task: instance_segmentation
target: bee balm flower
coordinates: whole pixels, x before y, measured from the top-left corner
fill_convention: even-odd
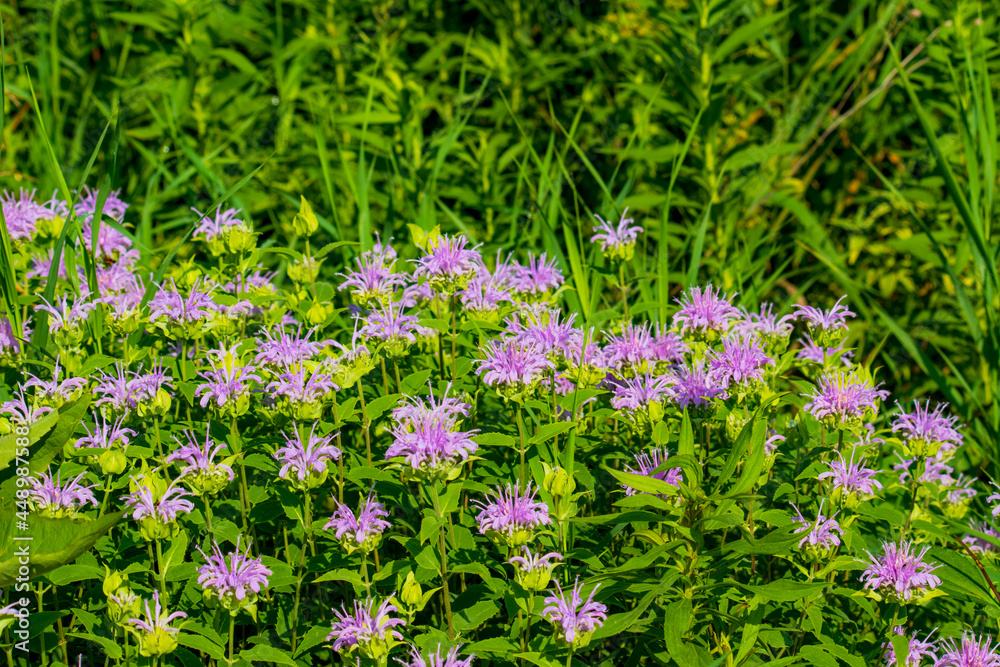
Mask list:
[[[923,561],[930,547],[924,547],[919,553],[914,551],[912,543],[905,541],[899,544],[892,542],[883,543],[883,554],[876,556],[868,552],[869,560],[863,562],[868,566],[861,576],[866,588],[893,602],[908,602],[915,597],[920,598],[929,590],[938,587],[942,581],[933,572],[940,565]]]
[[[727,331],[730,325],[739,318],[740,314],[737,308],[732,305],[731,298],[710,284],[704,288],[693,286],[677,300],[681,307],[674,317],[674,322],[679,325],[682,335],[693,340],[714,340]]]
[[[914,405],[914,413],[901,412],[892,422],[892,432],[899,435],[903,443],[904,453],[909,456],[934,456],[941,452],[949,454],[955,451],[963,442],[963,436],[955,427],[958,421],[956,417],[943,415],[948,404],[939,404],[932,409],[929,400],[922,405],[916,401]]]
[[[149,601],[145,601],[145,620],[134,618],[127,621],[143,633],[140,637],[140,653],[147,657],[164,655],[172,652],[177,648],[178,644],[176,637],[180,629],[170,627],[170,623],[177,619],[182,619],[187,617],[186,613],[179,611],[169,613],[161,607],[158,590],[153,595],[154,608],[150,610]]]
[[[62,485],[60,472],[54,479],[48,472],[39,472],[37,478],[27,478],[31,487],[28,491],[28,501],[32,508],[44,516],[56,518],[77,516],[80,510],[88,504],[96,507],[98,503],[93,493],[93,486],[85,486],[80,483],[85,475],[84,472]]]
[[[976,636],[967,632],[957,641],[953,639],[941,641],[940,649],[945,653],[934,663],[934,667],[1000,667],[1000,644],[994,644],[991,636]]]
[[[620,221],[614,226],[604,220],[597,214],[593,215],[599,222],[595,227],[595,233],[591,238],[591,242],[601,242],[601,248],[606,257],[613,261],[628,261],[633,257],[636,240],[639,233],[643,232],[643,227],[636,225],[631,225],[635,221],[631,218],[626,218],[628,207],[626,207],[622,214]]]
[[[589,643],[595,629],[602,626],[607,617],[607,606],[593,600],[598,585],[591,592],[585,602],[581,594],[582,586],[578,577],[571,592],[567,596],[556,581],[556,592],[550,592],[550,596],[545,599],[546,606],[541,613],[542,617],[551,622],[555,628],[558,637],[575,650],[584,647]]]
[[[359,651],[361,656],[384,664],[386,656],[393,647],[402,640],[402,635],[392,628],[406,624],[402,619],[392,618],[390,614],[398,609],[386,599],[373,613],[375,600],[368,598],[363,604],[355,600],[353,613],[348,612],[345,605],[339,611],[333,610],[337,619],[332,623],[332,631],[327,637],[327,641],[334,640],[333,649],[338,652],[348,652]]]
[[[535,345],[522,345],[511,339],[501,341],[490,340],[482,351],[485,355],[483,359],[473,360],[480,365],[475,371],[482,377],[485,384],[495,389],[500,396],[507,400],[523,401],[531,389],[537,386],[545,372],[554,368],[554,364]]]
[[[480,534],[486,535],[496,542],[511,547],[518,547],[528,543],[538,528],[552,523],[548,506],[543,502],[535,501],[535,491],[529,481],[525,492],[520,491],[519,484],[496,488],[486,495],[486,501],[475,501],[481,510],[477,517]]]
[[[924,658],[930,658],[932,665],[937,658],[935,651],[937,646],[929,640],[932,633],[928,633],[922,642],[915,633],[908,638],[908,655],[904,665],[899,665],[895,651],[890,642],[885,642],[882,646],[885,651],[885,667],[920,667]],[[896,635],[906,636],[903,626],[897,626],[892,630]]]
[[[235,551],[227,555],[223,553],[218,543],[213,543],[211,556],[198,549],[207,562],[198,569],[198,582],[209,596],[216,598],[223,608],[235,615],[242,609],[255,607],[257,596],[268,584],[268,578],[273,572],[262,564],[262,560],[249,557],[249,543],[244,553],[240,551],[241,535],[237,540]]]
[[[521,546],[523,555],[511,557],[508,562],[515,566],[515,573],[516,579],[526,590],[535,591],[541,591],[547,588],[554,568],[559,565],[563,555],[556,552],[550,552],[543,555],[532,553],[527,546]]]
[[[806,395],[812,400],[802,407],[803,409],[828,426],[844,430],[858,430],[863,426],[866,419],[871,420],[877,411],[880,400],[888,397],[888,392],[878,388],[882,385],[874,386],[871,381],[854,371],[850,372],[839,371],[821,376],[814,393]]]
[[[328,523],[324,526],[324,530],[334,530],[336,538],[349,555],[357,551],[368,553],[377,548],[381,540],[383,532],[392,525],[383,518],[389,516],[383,504],[376,499],[373,489],[360,507],[356,515],[348,506],[335,501],[337,508]]]
[[[795,305],[797,317],[805,322],[810,336],[820,347],[832,347],[841,341],[848,330],[847,317],[855,314],[841,303],[846,297],[841,297],[828,312],[808,305]]]

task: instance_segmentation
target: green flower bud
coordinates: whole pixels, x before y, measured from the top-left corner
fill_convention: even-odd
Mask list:
[[[102,585],[102,591],[105,596],[118,595],[120,589],[128,590],[126,585],[128,581],[128,576],[117,570],[112,570],[105,564],[106,575]]]
[[[146,633],[140,636],[140,651],[141,655],[148,657],[164,655],[171,653],[178,647],[178,642],[175,637],[176,632],[170,632],[161,628],[157,628],[151,633]]]
[[[415,579],[413,572],[411,570],[407,575],[401,590],[400,600],[407,608],[416,609],[421,602],[423,597],[423,592],[421,586]]]
[[[314,213],[311,206],[304,196],[301,196],[300,208],[297,214],[293,217],[292,226],[295,235],[308,237],[315,233],[318,229],[319,224],[317,216]]]
[[[115,448],[108,448],[97,457],[99,467],[104,475],[120,475],[125,469],[127,465],[127,459],[125,454],[122,450]]]
[[[320,267],[323,261],[318,261],[310,257],[303,257],[294,262],[288,267],[287,274],[291,280],[300,285],[310,285],[318,278]]]
[[[225,246],[228,252],[235,255],[252,251],[256,246],[256,239],[257,235],[245,224],[240,224],[226,227],[224,232],[225,240]]]
[[[543,488],[554,496],[566,496],[570,495],[575,491],[576,485],[574,477],[561,467],[549,468],[547,464],[542,464],[546,471],[543,481]]]

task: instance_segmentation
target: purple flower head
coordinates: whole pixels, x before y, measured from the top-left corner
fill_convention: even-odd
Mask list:
[[[796,352],[796,359],[801,361],[819,365],[825,368],[829,366],[840,365],[846,367],[850,367],[853,354],[852,350],[845,350],[842,342],[834,347],[820,347],[808,336],[798,339],[802,347]]]
[[[384,656],[395,643],[402,640],[402,635],[393,627],[405,625],[405,621],[391,616],[397,609],[389,600],[383,601],[375,611],[375,600],[368,597],[364,603],[355,600],[352,612],[348,612],[346,605],[339,611],[333,609],[336,619],[332,624],[332,631],[327,637],[327,641],[334,640],[333,649],[339,653],[346,648],[349,652],[358,649],[362,656],[371,657],[378,655]]]
[[[404,314],[404,304],[381,304],[378,309],[370,311],[364,319],[364,324],[358,332],[365,337],[374,339],[383,343],[383,348],[389,357],[400,357],[405,355],[410,345],[416,342],[416,335],[419,331],[418,318],[414,316]]]
[[[837,452],[838,460],[827,463],[830,469],[819,474],[817,479],[822,480],[828,478],[832,479],[834,501],[844,502],[847,506],[856,508],[859,503],[874,496],[876,489],[880,490],[884,487],[875,477],[878,471],[863,466],[863,458],[855,464],[854,457],[858,450],[852,449],[850,460],[846,460],[841,453]]]
[[[683,479],[681,467],[673,468],[667,468],[663,466],[669,458],[668,450],[664,448],[655,448],[647,452],[641,452],[634,454],[634,467],[626,465],[625,472],[660,480],[676,488]],[[626,482],[623,486],[628,497],[640,493],[647,493],[630,486]]]
[[[953,453],[963,443],[963,435],[955,428],[959,418],[943,414],[948,407],[948,403],[938,404],[932,409],[929,399],[922,406],[919,401],[914,401],[914,413],[901,412],[892,422],[892,433],[898,434],[903,443],[905,453],[921,456],[934,456],[940,452],[945,455]]]
[[[823,505],[826,499],[822,499],[820,504],[815,521],[805,519],[800,510],[793,504],[797,514],[793,519],[796,526],[794,534],[805,534],[798,544],[799,549],[803,549],[812,557],[825,556],[831,548],[840,544],[840,537],[843,533],[843,529],[836,520],[837,511],[828,517],[823,514]]]
[[[689,347],[677,333],[670,331],[664,326],[657,322],[654,326],[650,346],[651,358],[658,362],[669,365],[682,364]]]
[[[708,349],[707,354],[711,373],[715,381],[730,394],[755,394],[763,383],[765,368],[774,365],[774,360],[765,354],[758,340],[737,335],[726,337],[723,341],[723,350]]]
[[[124,259],[131,263],[138,259],[138,252],[132,249],[132,240],[122,232],[106,223],[102,223],[98,228],[97,241],[97,258],[103,262],[112,262]],[[93,235],[93,221],[89,217],[81,224],[80,233],[84,246],[88,251],[92,251]]]
[[[509,287],[515,292],[529,298],[542,298],[563,284],[564,278],[554,259],[550,264],[545,253],[536,257],[533,253],[529,253],[527,266],[516,262],[511,263],[508,281]]]
[[[486,347],[480,350],[485,357],[473,361],[478,364],[475,372],[482,376],[484,383],[493,388],[505,399],[522,400],[529,390],[537,384],[545,372],[556,367],[537,346],[520,344],[514,339],[488,340]]]
[[[615,227],[596,214],[594,216],[599,222],[595,227],[595,232],[591,238],[591,242],[600,242],[602,250],[612,260],[629,261],[633,255],[635,244],[639,233],[643,232],[643,227],[631,224],[635,221],[631,218],[626,218],[629,207],[625,207],[620,220]]]
[[[62,345],[73,345],[79,343],[83,337],[82,327],[87,318],[90,311],[97,307],[95,303],[77,300],[74,304],[69,303],[67,295],[63,294],[56,297],[54,306],[42,297],[43,304],[35,307],[35,312],[45,312],[49,314],[49,330]]]
[[[339,460],[342,454],[341,450],[331,443],[337,434],[323,436],[316,434],[316,424],[313,425],[307,439],[303,439],[302,432],[297,430],[294,438],[282,433],[286,441],[285,446],[278,449],[274,454],[274,458],[282,464],[279,474],[281,478],[290,480],[297,488],[309,489],[322,484],[326,479],[330,462]]]
[[[106,449],[115,448],[126,449],[131,442],[131,438],[137,434],[134,430],[123,427],[124,415],[113,421],[105,419],[99,412],[95,411],[94,418],[95,423],[93,432],[86,424],[83,425],[88,435],[77,439],[76,444],[77,448],[97,448]]]
[[[419,479],[436,479],[447,477],[460,462],[464,461],[477,450],[478,446],[471,438],[478,430],[467,432],[452,430],[446,422],[425,419],[411,423],[410,428],[394,427],[389,430],[395,440],[386,453],[386,460],[398,457],[404,457]]]
[[[211,294],[212,289],[207,287],[199,277],[191,287],[186,297],[178,291],[175,281],[171,280],[170,284],[161,285],[149,303],[149,321],[171,339],[195,339],[201,337],[206,331],[216,309]]]
[[[779,317],[774,313],[774,304],[767,302],[761,304],[759,312],[751,312],[741,308],[742,318],[734,324],[733,332],[747,336],[756,336],[761,339],[764,350],[771,355],[782,354],[787,347],[792,332],[794,328],[795,314],[789,314]]]
[[[14,391],[14,398],[0,405],[0,413],[5,413],[10,415],[9,419],[11,423],[17,426],[25,426],[29,427],[37,421],[44,415],[54,410],[48,406],[35,407],[28,402],[24,394],[24,386],[19,386]]]
[[[57,355],[54,366],[51,381],[43,380],[30,373],[24,373],[28,379],[24,384],[25,388],[36,387],[36,399],[45,404],[60,405],[79,396],[82,390],[87,384],[87,380],[83,378],[66,378],[60,382],[59,378],[62,369],[59,364],[60,357]]]
[[[519,314],[512,315],[506,322],[507,330],[520,345],[533,346],[555,363],[565,362],[569,363],[574,349],[578,349],[582,343],[583,331],[574,326],[575,313],[563,319],[560,309],[538,308],[528,308],[523,311],[525,321],[522,323]]]
[[[87,219],[95,215],[99,197],[99,190],[92,189],[85,185],[78,194],[78,198],[74,208],[76,214]],[[121,190],[114,190],[109,192],[102,208],[102,215],[107,215],[118,221],[122,220],[129,205],[120,198]]]
[[[529,573],[541,570],[546,570],[550,572],[558,563],[551,561],[557,561],[562,560],[563,556],[556,552],[551,552],[543,554],[539,553],[534,553],[526,546],[522,546],[521,550],[524,555],[520,555],[511,557],[508,562],[515,566],[517,570],[523,573]]]
[[[847,317],[856,315],[841,303],[847,297],[843,295],[828,312],[808,305],[795,304],[796,316],[805,323],[811,337],[823,346],[829,346],[838,342],[848,330]]]
[[[257,339],[257,354],[254,358],[255,363],[275,369],[290,368],[316,357],[331,341],[313,341],[308,339],[317,331],[314,327],[302,335],[302,325],[299,325],[293,333],[282,326],[275,327],[273,332],[263,328],[260,332],[264,340]]]
[[[416,646],[411,646],[410,658],[407,662],[396,660],[405,667],[472,667],[472,663],[476,655],[471,655],[464,658],[459,658],[459,652],[462,645],[452,646],[444,656],[441,652],[441,645],[439,644],[435,652],[431,653],[424,657]]]
[[[528,543],[538,528],[552,523],[548,506],[543,502],[535,501],[537,489],[533,489],[530,481],[523,493],[519,484],[497,487],[487,493],[485,501],[474,501],[480,509],[477,519],[480,534],[488,535],[492,539],[509,547],[518,547]]]
[[[233,612],[255,603],[258,594],[268,586],[268,578],[273,572],[264,566],[261,560],[249,557],[250,547],[248,542],[245,551],[241,552],[240,543],[242,536],[238,536],[235,551],[225,555],[218,543],[213,541],[211,555],[205,554],[200,547],[196,547],[206,561],[198,570],[198,584],[218,599],[223,608]]]
[[[206,356],[212,368],[198,374],[207,381],[196,388],[195,395],[201,397],[200,404],[203,408],[210,406],[227,416],[237,416],[246,412],[249,404],[249,392],[252,386],[252,381],[261,382],[261,378],[253,372],[253,367],[241,365],[239,350],[241,342],[228,349],[221,345],[219,349],[209,351]]]
[[[152,597],[155,606],[150,610],[149,600],[145,601],[145,620],[139,619],[130,619],[128,622],[140,630],[151,635],[155,635],[159,632],[169,634],[175,634],[179,632],[179,628],[172,628],[169,624],[178,619],[188,618],[186,613],[179,611],[168,614],[166,610],[162,608],[158,591],[154,591]]]
[[[739,319],[740,312],[731,302],[731,297],[709,284],[705,287],[693,286],[676,300],[680,305],[680,309],[674,316],[674,322],[678,324],[681,332],[686,338],[702,340],[724,334],[733,322]]]
[[[29,191],[22,188],[16,198],[14,194],[4,191],[0,197],[4,220],[11,239],[15,241],[25,241],[30,239],[38,232],[37,223],[41,220],[50,219],[56,217],[56,213],[34,199],[35,194],[34,190]],[[68,209],[63,201],[61,212],[64,216]]]
[[[156,400],[159,394],[172,386],[172,379],[168,374],[162,359],[155,361],[146,373],[142,373],[142,368],[135,372],[129,386],[141,409],[143,403]]]
[[[623,412],[629,419],[634,429],[641,433],[646,431],[664,417],[664,404],[670,397],[670,378],[666,376],[656,376],[647,373],[626,379],[614,386],[611,402],[614,408]]]
[[[215,444],[211,438],[207,425],[204,443],[199,444],[193,432],[184,430],[186,444],[175,438],[180,446],[166,458],[166,463],[184,463],[179,479],[185,481],[196,494],[204,496],[212,496],[221,492],[234,478],[234,472],[229,465],[214,462],[215,457],[226,447],[225,443]]]
[[[186,514],[192,511],[194,507],[193,503],[185,499],[192,494],[172,483],[158,496],[150,486],[130,478],[137,490],[121,498],[129,508],[133,519],[140,522],[148,520],[157,524],[167,524],[175,522],[179,514]]]
[[[690,408],[697,416],[709,416],[714,412],[716,407],[715,400],[726,397],[725,389],[718,385],[714,376],[705,371],[704,362],[698,361],[692,365],[680,367],[674,374],[674,382],[670,390],[670,397],[682,410]]]
[[[367,253],[354,259],[357,269],[344,274],[336,274],[345,280],[338,286],[338,290],[351,289],[352,300],[363,308],[368,308],[375,304],[386,305],[393,301],[393,295],[397,289],[406,287],[409,279],[403,274],[394,272],[394,262],[385,262],[383,257]]]
[[[877,556],[867,552],[870,559],[863,561],[867,566],[861,576],[865,588],[876,592],[889,601],[898,602],[908,602],[915,596],[920,599],[927,590],[938,587],[942,581],[932,572],[940,565],[923,561],[930,548],[925,546],[919,553],[915,551],[911,542],[905,541],[901,543],[883,542],[883,553]]]
[[[405,397],[401,400],[401,404],[392,411],[392,417],[399,427],[406,429],[413,429],[416,424],[424,422],[434,422],[444,424],[450,428],[456,426],[460,418],[469,416],[471,408],[470,404],[458,398],[450,397],[451,383],[449,383],[441,396],[436,398],[433,393],[433,387],[428,383],[430,388],[429,397]]]
[[[971,534],[964,536],[961,540],[968,546],[971,551],[980,555],[995,555],[1000,552],[1000,547],[995,543],[1000,543],[1000,532],[985,521],[971,523],[970,529],[984,534],[990,537],[993,541]]]
[[[26,318],[22,324],[20,336],[15,332],[12,323],[6,315],[0,315],[0,361],[10,363],[17,361],[22,350],[23,341],[30,341],[31,335],[30,323],[32,318]]]
[[[414,278],[426,280],[436,290],[448,295],[454,293],[456,289],[462,289],[482,264],[481,253],[475,248],[467,248],[468,240],[464,235],[452,236],[442,235],[427,248],[425,255],[415,260]]]
[[[555,584],[557,589],[545,599],[546,606],[541,613],[541,616],[552,623],[556,630],[559,638],[575,649],[584,647],[588,644],[595,629],[602,626],[607,617],[607,607],[593,599],[599,585],[594,587],[585,602],[582,596],[582,586],[578,578],[568,596],[561,588],[557,580]]]
[[[306,365],[290,369],[280,374],[276,380],[269,383],[266,388],[266,393],[270,396],[281,400],[281,408],[289,417],[299,420],[316,420],[322,416],[323,404],[328,396],[340,388],[333,382],[332,376],[325,372],[325,365],[321,364],[308,371]]]
[[[865,419],[877,412],[878,402],[888,396],[888,392],[880,389],[881,385],[873,386],[872,381],[856,372],[835,371],[821,376],[813,393],[806,396],[811,399],[803,408],[815,418],[830,426],[842,429],[856,430],[862,427]]]
[[[1000,503],[1000,493],[994,493],[987,498],[987,502],[991,503]],[[995,504],[997,505],[993,505],[991,512],[994,519],[1000,514],[1000,504]],[[1000,486],[995,482],[991,482],[993,486],[1000,490]]]
[[[213,218],[203,214],[192,206],[191,210],[198,214],[200,218],[193,234],[194,240],[202,239],[209,242],[213,241],[218,237],[224,235],[228,227],[235,227],[239,226],[248,227],[247,223],[240,217],[241,209],[229,209],[223,210],[220,204]]]
[[[620,335],[606,332],[607,341],[603,351],[603,365],[621,375],[638,373],[646,371],[659,360],[657,353],[657,346],[647,324],[637,325],[630,322],[624,325]]]
[[[934,663],[934,667],[1000,667],[1000,643],[994,644],[991,636],[976,636],[967,632],[958,640],[951,639],[940,641],[939,650],[943,652],[940,658]]]
[[[924,640],[920,640],[915,632],[908,640],[908,655],[903,666],[899,666],[895,652],[890,641],[883,643],[882,647],[885,652],[885,667],[919,667],[924,658],[930,658],[932,663],[937,659],[936,652],[936,645],[929,640],[933,631],[925,636]],[[892,631],[899,636],[906,636],[903,626],[896,626]]]
[[[923,471],[918,478],[918,482],[924,482],[934,484],[941,487],[945,487],[953,484],[956,480],[952,475],[954,469],[945,463],[934,458],[915,458],[905,459],[901,456],[897,455],[901,462],[892,466],[894,470],[900,472],[899,480],[902,485],[908,484],[911,477],[909,470],[911,465],[915,462],[920,461],[923,467]]]
[[[366,554],[379,546],[383,532],[392,526],[385,518],[389,516],[383,504],[379,502],[372,489],[355,514],[349,507],[335,500],[337,507],[330,519],[324,526],[324,530],[334,530],[336,539],[349,554],[359,550]]]
[[[61,473],[57,472],[57,476],[53,478],[49,472],[39,472],[37,478],[32,477],[27,479],[31,487],[28,491],[28,500],[33,509],[48,517],[75,517],[88,503],[95,507],[99,504],[93,494],[94,486],[86,486],[81,483],[86,473],[81,473],[72,479],[63,484],[61,478]]]
[[[961,475],[956,478],[944,489],[945,495],[943,500],[945,512],[957,518],[964,514],[968,505],[978,492],[974,487],[974,479],[966,475]]]
[[[100,407],[105,417],[109,413],[119,417],[127,415],[138,406],[138,399],[135,393],[134,384],[135,374],[126,370],[123,363],[119,361],[114,365],[115,373],[111,375],[102,371],[94,391],[95,396],[101,397],[95,402],[95,407]]]
[[[480,319],[484,319],[488,321],[495,321],[502,302],[508,302],[512,300],[512,296],[500,278],[489,274],[482,268],[479,273],[470,280],[463,291],[459,292],[460,301],[464,310],[476,315]]]

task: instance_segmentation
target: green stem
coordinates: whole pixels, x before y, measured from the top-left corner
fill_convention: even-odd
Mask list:
[[[156,550],[160,593],[163,605],[167,605],[167,597],[165,585],[165,574],[162,550],[162,541],[158,539],[156,542]]]
[[[364,432],[364,438],[366,446],[366,451],[367,463],[369,467],[372,465],[371,446],[369,428],[370,426],[367,414],[367,410],[362,383],[358,380],[357,382],[358,392],[362,410],[362,421]]]
[[[624,318],[626,322],[630,321],[630,316],[627,291],[627,288],[625,284],[624,271],[624,261],[619,263],[619,282],[622,293],[622,300],[624,308]]]
[[[230,614],[228,647],[228,661],[231,666],[234,662],[233,656],[234,652],[234,645],[235,623],[235,615]]]
[[[451,361],[452,379],[453,383],[457,379],[456,364],[456,350],[457,328],[457,294],[453,294],[451,302],[452,325],[451,338]]]
[[[447,621],[449,639],[454,639],[455,634],[454,629],[452,613],[448,580],[447,554],[445,540],[445,532],[444,525],[442,521],[443,515],[440,504],[439,493],[439,482],[435,482],[431,489],[433,505],[435,516],[439,523],[439,534],[438,545],[440,553],[441,563],[442,595]]]
[[[519,451],[520,457],[520,487],[523,492],[526,488],[526,469],[525,454],[526,452],[525,429],[523,421],[523,406],[519,403],[516,412],[516,418],[520,441]]]

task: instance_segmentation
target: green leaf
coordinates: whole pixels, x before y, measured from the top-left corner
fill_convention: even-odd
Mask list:
[[[298,667],[297,663],[285,652],[276,648],[262,644],[259,644],[251,648],[241,651],[239,655],[243,658],[252,661],[260,661],[292,666],[290,667]]]
[[[20,528],[15,532],[15,513],[13,509],[0,510],[0,587],[12,586],[18,574],[20,553],[27,547],[31,562],[31,579],[41,576],[75,560],[78,556],[92,547],[123,515],[119,513],[104,516],[96,520],[63,518],[53,519],[31,514],[26,521],[27,531]]]
[[[179,644],[200,651],[217,660],[225,660],[225,651],[221,646],[204,636],[196,634],[182,632],[175,635]]]
[[[818,593],[832,584],[825,582],[801,582],[784,579],[761,585],[746,585],[734,582],[738,586],[751,592],[765,600],[769,600],[777,602],[789,602],[805,598]]]

